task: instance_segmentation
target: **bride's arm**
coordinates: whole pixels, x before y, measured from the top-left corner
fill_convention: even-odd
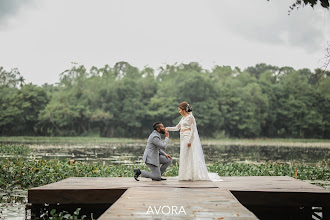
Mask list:
[[[169,130],[167,131],[179,131],[181,127],[180,123],[178,124],[174,127],[167,127],[165,128]]]
[[[195,117],[191,116],[189,118],[189,123],[191,131],[189,139],[188,138],[189,142],[187,142],[191,144],[194,138],[195,128],[196,125],[194,124],[196,123],[194,118]]]

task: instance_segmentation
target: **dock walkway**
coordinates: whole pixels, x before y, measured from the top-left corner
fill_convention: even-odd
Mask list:
[[[304,219],[321,212],[322,219],[329,219],[330,203],[330,191],[320,187],[286,176],[247,176],[245,177],[221,177],[222,181],[217,182],[205,181],[192,182],[186,181],[178,181],[177,177],[170,177],[165,181],[153,181],[143,178],[138,182],[131,177],[119,177],[97,178],[88,177],[70,178],[54,183],[34,188],[28,190],[28,201],[33,212],[47,203],[52,207],[58,205],[65,210],[81,207],[82,210],[94,212],[100,220],[115,219],[188,219],[286,219],[282,216]]]

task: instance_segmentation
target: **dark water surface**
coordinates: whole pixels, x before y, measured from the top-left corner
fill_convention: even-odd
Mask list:
[[[228,146],[208,145],[204,145],[203,148],[206,163],[223,162],[223,163],[240,162],[266,162],[268,161],[302,163],[315,164],[321,161],[330,161],[330,148],[320,147],[286,147],[282,146],[278,147],[272,146],[240,146],[234,145]],[[108,144],[91,146],[77,145],[31,145],[32,151],[30,157],[38,159],[38,158],[47,159],[54,159],[54,158],[66,160],[68,158],[80,161],[93,162],[100,162],[106,164],[130,164],[142,162],[142,156],[146,145],[142,143],[130,144]],[[166,152],[172,156],[174,160],[178,160],[180,151],[179,144],[172,144],[167,148]]]

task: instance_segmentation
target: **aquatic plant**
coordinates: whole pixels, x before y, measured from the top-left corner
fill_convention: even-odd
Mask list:
[[[221,163],[215,163],[207,168],[211,172],[215,172],[219,174],[219,176],[290,176],[302,180],[330,180],[330,166],[329,162],[321,162],[314,166],[305,164],[293,164],[287,163],[270,162],[266,163],[262,163],[256,164],[250,163],[231,163],[227,164]]]
[[[16,157],[21,156],[25,156],[29,154],[31,150],[30,149],[28,146],[22,145],[0,144],[0,155],[11,155]]]
[[[78,162],[73,160],[61,161],[56,159],[52,160],[29,160],[22,158],[6,159],[0,161],[0,185],[2,189],[17,188],[26,188],[39,186],[59,181],[71,177],[133,177],[133,167],[139,167],[142,169],[148,169],[144,164],[128,165],[108,165],[104,166],[98,162],[93,164],[82,162]],[[305,164],[296,164],[269,162],[267,163],[254,164],[238,163],[216,163],[207,166],[209,171],[218,173],[221,176],[287,176],[296,177],[302,180],[330,180],[330,168],[329,163],[324,162],[313,166]],[[164,176],[177,176],[178,172],[179,164],[170,165]]]
[[[80,213],[81,208],[77,208],[74,212],[75,213],[70,213],[67,211],[63,211],[59,212],[58,213],[56,209],[49,210],[51,211],[46,210],[39,216],[33,216],[32,215],[33,219],[39,220],[37,219],[48,220],[84,220],[86,217],[86,215],[84,215],[80,216],[79,211]]]

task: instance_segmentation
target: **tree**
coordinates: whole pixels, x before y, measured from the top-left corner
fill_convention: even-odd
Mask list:
[[[296,0],[296,1],[291,7],[290,5],[290,10],[292,10],[297,7],[298,8],[302,6],[307,5],[311,6],[312,8],[316,5],[319,4],[324,8],[329,9],[329,0]]]
[[[323,117],[319,107],[322,102],[322,96],[314,90],[313,86],[309,83],[306,75],[301,74],[297,71],[284,75],[278,85],[278,89],[280,92],[278,93],[277,120],[276,125],[279,130],[279,135],[286,137],[299,137],[297,138],[314,137],[318,138],[323,136]]]
[[[42,109],[44,109],[49,100],[46,93],[44,89],[35,85],[30,84],[24,85],[21,89],[11,88],[9,87],[2,89],[1,94],[2,94],[0,104],[0,133],[9,135],[30,134],[28,135],[40,134],[37,126],[38,122],[38,115]]]
[[[75,66],[61,73],[61,81],[54,85],[45,84],[41,86],[20,84],[20,76],[18,71],[9,71],[0,70],[0,135],[42,135],[79,136],[94,135],[108,137],[131,137],[144,138],[151,132],[153,122],[160,121],[166,126],[175,125],[180,119],[177,107],[180,102],[187,101],[192,105],[198,128],[202,137],[284,137],[307,138],[330,138],[330,72],[319,69],[312,71],[308,69],[295,70],[291,67],[280,67],[263,64],[259,64],[249,67],[242,71],[238,68],[232,68],[228,66],[215,66],[211,71],[203,69],[198,63],[168,65],[162,68],[159,74],[155,77],[155,70],[149,67],[140,70],[126,62],[120,62],[111,67],[107,65],[101,68],[93,67],[89,70],[82,66]]]
[[[329,9],[329,0],[295,0],[297,1],[290,6],[289,7],[289,15],[290,13],[290,12],[296,8],[298,9],[299,7],[307,5],[311,6],[312,8],[316,5],[320,4],[323,8]],[[269,1],[271,0],[266,0]]]
[[[248,67],[246,70],[250,75],[258,79],[259,79],[260,75],[265,72],[268,71],[272,73],[274,75],[276,75],[279,70],[279,68],[274,66],[269,65],[262,63],[260,64],[258,64],[254,67]]]
[[[19,70],[16,68],[12,69],[10,72],[8,72],[2,67],[0,67],[0,85],[1,87],[5,86],[9,87],[13,87],[15,88],[19,86],[22,87],[24,84],[25,80],[20,74]]]
[[[330,63],[330,42],[328,42],[328,45],[326,49],[325,50],[325,57],[322,59],[326,61],[324,61],[324,65],[323,68],[324,66],[324,71],[322,72],[326,72],[327,69]]]

